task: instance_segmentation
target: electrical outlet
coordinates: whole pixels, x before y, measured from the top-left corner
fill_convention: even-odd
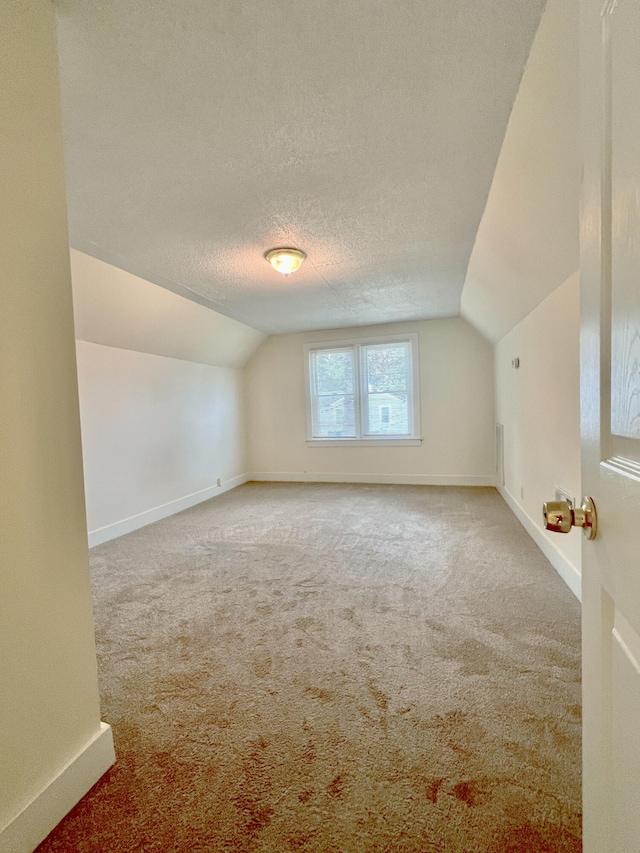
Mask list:
[[[221,479],[219,478],[217,478],[217,482],[216,483],[217,487],[221,487]]]
[[[572,509],[575,505],[575,501],[574,497],[564,490],[558,487],[555,487],[555,501],[565,501],[569,504]]]

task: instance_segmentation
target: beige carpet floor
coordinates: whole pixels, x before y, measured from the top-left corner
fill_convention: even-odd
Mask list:
[[[579,605],[494,490],[406,486],[251,484],[91,551],[103,718],[113,726],[119,761],[43,843],[38,852],[104,853],[170,851],[356,853],[572,853],[580,852],[580,648]]]

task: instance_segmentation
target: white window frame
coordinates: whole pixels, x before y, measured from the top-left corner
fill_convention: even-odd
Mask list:
[[[419,446],[422,442],[420,426],[419,367],[418,333],[370,337],[308,343],[304,345],[305,382],[306,388],[307,446],[370,446],[374,445],[387,446]],[[411,343],[412,381],[409,421],[411,432],[408,436],[388,435],[376,435],[368,436],[363,433],[363,422],[362,401],[367,397],[366,378],[362,365],[364,348],[370,345],[381,345],[395,343]],[[353,437],[342,436],[336,437],[313,437],[313,403],[311,373],[311,354],[317,350],[353,348],[355,352],[354,362],[356,373],[354,408],[357,435]]]

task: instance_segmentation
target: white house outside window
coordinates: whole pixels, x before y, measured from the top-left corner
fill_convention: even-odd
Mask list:
[[[309,443],[333,444],[338,443],[420,443],[418,383],[417,335],[400,336],[306,345],[308,438]]]

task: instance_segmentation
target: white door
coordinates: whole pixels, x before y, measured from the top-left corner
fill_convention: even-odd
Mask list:
[[[581,390],[584,493],[593,497],[597,510],[599,530],[596,539],[583,544],[584,853],[640,853],[640,0],[581,0],[581,40],[582,132],[584,174],[581,216],[582,363]]]

